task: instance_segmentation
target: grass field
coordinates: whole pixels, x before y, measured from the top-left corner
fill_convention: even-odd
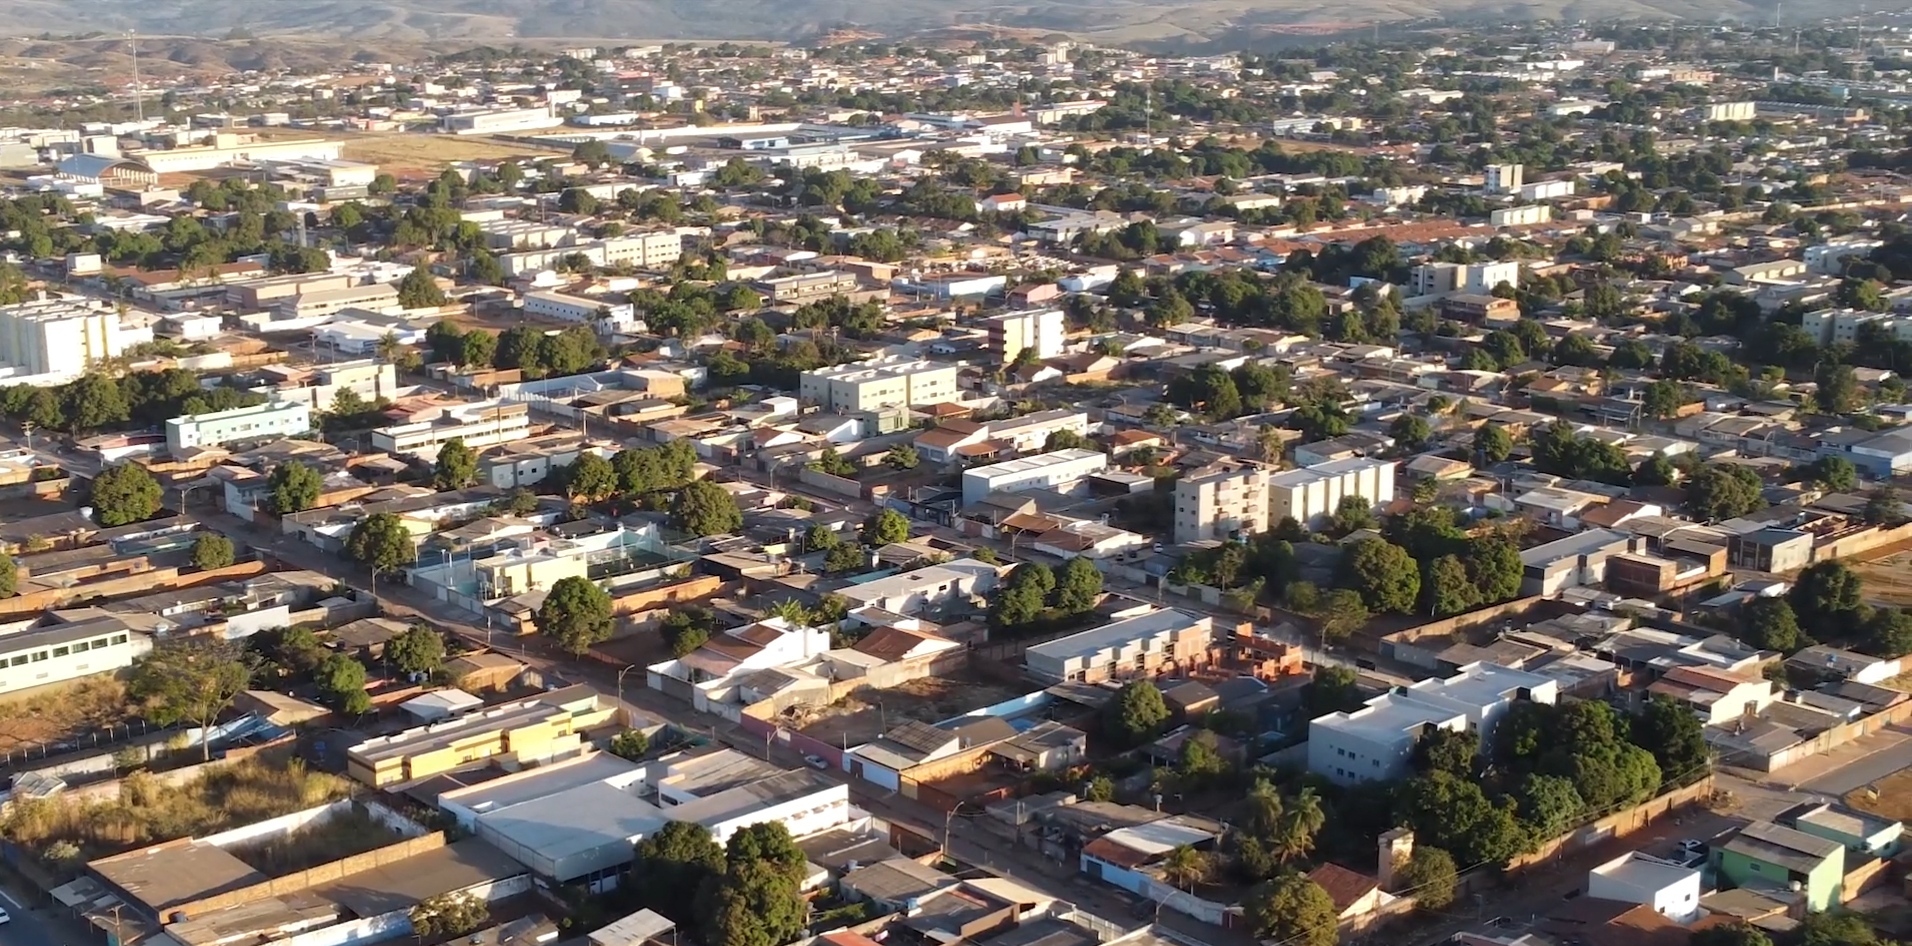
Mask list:
[[[0,753],[15,751],[59,742],[74,735],[125,722],[130,712],[121,680],[111,677],[85,678],[68,685],[50,686],[0,703]]]
[[[1846,803],[1855,808],[1900,821],[1912,820],[1912,769],[1904,769],[1874,783],[1870,788],[1863,787],[1846,795]]]

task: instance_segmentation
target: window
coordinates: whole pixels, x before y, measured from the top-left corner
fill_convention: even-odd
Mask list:
[[[67,645],[53,648],[52,656],[57,657],[62,657],[67,656],[71,653],[71,649]]]
[[[29,660],[28,655],[17,655],[10,658],[9,666],[21,666],[26,664]]]
[[[49,659],[48,652],[43,650],[34,652],[32,659],[33,662],[42,662]]]

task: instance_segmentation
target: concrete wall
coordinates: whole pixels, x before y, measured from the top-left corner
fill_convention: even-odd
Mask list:
[[[0,601],[0,620],[12,617],[22,617],[99,596],[114,597],[181,589],[251,577],[264,573],[266,568],[263,562],[240,562],[220,570],[187,572],[175,567],[155,569],[98,582],[90,582],[69,587],[33,591]]]
[[[352,875],[394,863],[446,846],[447,841],[442,831],[402,840],[386,846],[259,883],[180,905],[175,910],[193,916],[212,911],[231,908],[270,897],[285,895],[341,880]]]
[[[1764,756],[1741,752],[1729,753],[1726,760],[1737,766],[1768,772],[1778,771],[1804,759],[1826,752],[1859,738],[1902,723],[1912,718],[1912,700],[1863,718],[1831,728],[1793,745]]]
[[[1382,656],[1429,670],[1440,670],[1434,651],[1412,646],[1418,641],[1431,638],[1440,640],[1439,650],[1443,650],[1453,642],[1444,638],[1455,637],[1470,628],[1492,622],[1504,616],[1523,612],[1547,600],[1545,596],[1528,596],[1514,599],[1503,603],[1420,625],[1385,636],[1381,641]]]
[[[863,488],[857,481],[836,476],[806,467],[800,471],[800,481],[804,484],[819,490],[855,499],[863,498]]]
[[[1912,522],[1893,528],[1880,528],[1870,529],[1814,547],[1810,559],[1815,562],[1854,556],[1879,547],[1912,540]]]
[[[1624,837],[1642,829],[1679,809],[1700,803],[1711,796],[1714,790],[1714,779],[1709,776],[1693,785],[1655,797],[1632,808],[1589,823],[1550,840],[1541,842],[1535,851],[1512,859],[1507,867],[1509,872],[1547,863],[1557,856],[1592,847],[1610,839]]]

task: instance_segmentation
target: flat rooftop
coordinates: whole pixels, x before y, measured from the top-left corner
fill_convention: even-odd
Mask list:
[[[1054,640],[1028,648],[1027,653],[1058,661],[1093,654],[1137,639],[1153,637],[1164,632],[1172,632],[1193,626],[1208,619],[1179,609],[1162,609]]]
[[[179,905],[267,881],[267,876],[221,848],[196,840],[157,846],[92,862],[89,866],[100,876],[119,888],[150,912],[160,915]]]
[[[726,749],[672,764],[670,774],[658,780],[657,786],[700,797],[709,796],[778,776],[787,770],[733,749]]]
[[[628,791],[599,780],[478,816],[480,823],[508,839],[556,863],[618,843],[628,844],[660,829],[672,819],[663,810]]]
[[[1071,448],[1025,457],[1013,459],[965,471],[965,477],[972,474],[982,477],[988,477],[1034,471],[1060,465],[1093,460],[1106,460],[1106,455],[1099,451]]]
[[[496,848],[476,838],[467,838],[437,849],[346,876],[340,881],[312,889],[315,894],[345,906],[362,919],[411,908],[425,899],[525,874],[525,868]]]
[[[1644,890],[1661,890],[1670,885],[1700,874],[1697,870],[1685,867],[1634,851],[1594,868],[1591,873]]]

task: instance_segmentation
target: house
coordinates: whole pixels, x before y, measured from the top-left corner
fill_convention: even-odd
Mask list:
[[[1341,925],[1357,924],[1361,920],[1384,910],[1401,898],[1383,890],[1378,878],[1331,863],[1324,863],[1308,873],[1308,878],[1322,888],[1334,903],[1337,918]]]
[[[830,648],[829,633],[825,628],[797,625],[782,617],[772,616],[756,622],[728,629],[712,635],[694,651],[681,657],[653,664],[646,668],[647,686],[652,689],[684,695],[700,703],[707,693],[729,685],[756,671],[797,666],[820,656]],[[695,694],[685,694],[684,683],[695,689]]]
[[[1783,812],[1774,818],[1775,823],[1844,845],[1847,850],[1847,863],[1853,864],[1872,858],[1893,859],[1904,847],[1904,824],[1896,821],[1836,803],[1815,801],[1802,803]]]
[[[1086,758],[1086,733],[1053,720],[1046,720],[1008,740],[990,747],[989,753],[1007,768],[1019,772],[1051,771],[1068,767]]]
[[[1763,712],[1775,699],[1775,684],[1764,677],[1705,667],[1677,667],[1670,670],[1648,687],[1649,694],[1668,697],[1692,710],[1705,725],[1714,726],[1727,724],[1737,719],[1751,719]]]
[[[1464,666],[1455,677],[1423,680],[1373,698],[1360,710],[1330,714],[1311,720],[1307,744],[1308,770],[1345,786],[1362,781],[1393,781],[1406,774],[1415,745],[1429,729],[1474,732],[1484,741],[1489,740],[1498,721],[1515,702],[1525,700],[1552,705],[1557,699],[1559,682],[1542,675],[1495,664],[1477,663]]]
[[[1814,539],[1813,533],[1805,530],[1768,527],[1730,537],[1728,547],[1728,563],[1731,568],[1776,573],[1784,573],[1801,569],[1811,562]]]
[[[1876,685],[1900,675],[1902,663],[1899,658],[1874,657],[1824,645],[1816,645],[1802,649],[1786,660],[1787,669],[1829,678]]]
[[[1809,912],[1822,912],[1841,904],[1846,848],[1842,843],[1769,822],[1756,822],[1745,826],[1728,841],[1715,847],[1712,861],[1722,884],[1786,892],[1796,883]]]
[[[1152,900],[1175,891],[1158,877],[1162,864],[1174,850],[1184,846],[1200,850],[1211,849],[1222,834],[1221,826],[1204,818],[1190,815],[1176,815],[1109,831],[1084,846],[1079,853],[1080,870],[1091,878]]]
[[[1635,851],[1624,854],[1589,871],[1586,895],[1595,898],[1644,905],[1678,923],[1689,922],[1700,914],[1700,898],[1702,894],[1702,876],[1700,871]]]

